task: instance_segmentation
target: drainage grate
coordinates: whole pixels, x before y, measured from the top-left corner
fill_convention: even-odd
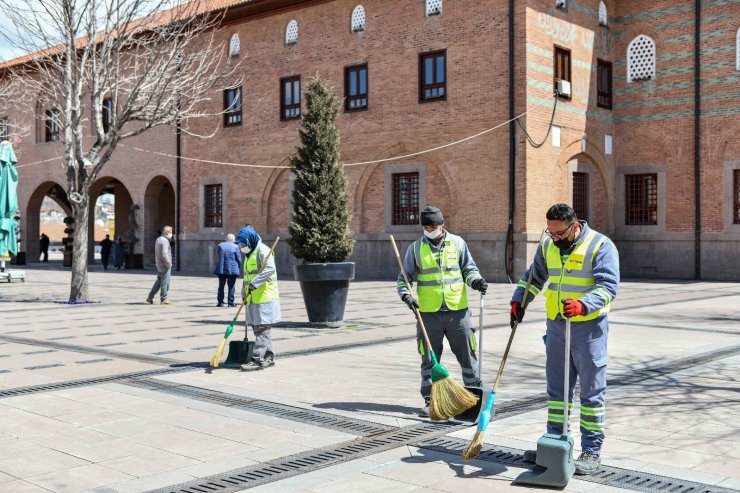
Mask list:
[[[211,492],[224,493],[235,492],[284,479],[352,460],[364,457],[403,446],[420,439],[426,439],[450,433],[463,427],[446,423],[434,423],[430,422],[401,429],[393,430],[371,438],[364,438],[278,459],[271,461],[184,483],[151,491],[147,493],[200,493]]]
[[[176,395],[237,409],[243,410],[327,428],[334,430],[361,436],[368,437],[398,429],[394,427],[315,410],[302,408],[215,391],[148,378],[134,378],[120,382],[126,385]]]
[[[659,492],[682,493],[737,493],[738,490],[723,488],[713,485],[684,480],[648,473],[607,466],[603,466],[598,473],[591,476],[578,476],[577,479],[623,489],[649,493]],[[523,461],[523,450],[484,444],[478,460],[487,461],[522,468],[530,468],[532,464]],[[458,438],[446,437],[436,437],[411,444],[418,447],[459,456],[469,441]]]

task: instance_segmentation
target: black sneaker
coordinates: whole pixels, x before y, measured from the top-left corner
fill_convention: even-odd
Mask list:
[[[237,305],[233,303],[229,303],[228,306],[231,307],[236,307]]]
[[[596,473],[600,470],[600,456],[597,454],[583,452],[575,462],[575,474],[580,475],[592,475]]]
[[[430,415],[429,407],[430,405],[430,399],[425,399],[425,405],[419,410],[418,415],[420,417],[424,418],[428,418]]]
[[[218,302],[217,307],[223,307],[224,305],[224,303],[219,303]]]
[[[523,455],[523,458],[525,462],[535,463],[536,461],[536,450],[526,450]]]

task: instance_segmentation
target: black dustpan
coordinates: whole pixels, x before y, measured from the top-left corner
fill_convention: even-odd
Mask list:
[[[477,402],[474,406],[462,413],[453,417],[453,419],[461,422],[474,424],[478,421],[483,403],[487,402],[489,394],[492,392],[492,388],[482,387],[477,387],[466,386],[465,389],[478,398]],[[479,378],[482,382],[483,376],[482,369],[483,315],[483,308],[484,304],[483,297],[481,294],[479,308],[479,325],[478,350],[478,356]]]

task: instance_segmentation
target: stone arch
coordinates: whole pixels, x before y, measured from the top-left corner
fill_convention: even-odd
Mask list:
[[[665,156],[673,155],[673,160],[677,162],[681,161],[682,151],[682,147],[674,144],[669,136],[657,130],[654,125],[646,124],[639,124],[613,137],[614,156],[615,164],[619,165],[624,163],[625,152],[630,146],[639,145],[640,141],[649,140],[651,148],[655,150],[655,154]]]
[[[578,139],[565,147],[558,158],[558,167],[569,173],[570,171],[568,164],[575,161],[579,165],[586,164],[588,168],[593,169],[593,180],[590,184],[590,197],[592,217],[588,217],[589,223],[603,232],[612,232],[614,225],[613,210],[616,189],[614,173],[608,169],[605,156],[594,144],[586,139],[586,145],[583,147],[583,139]],[[570,183],[567,188],[571,190]]]
[[[736,137],[740,131],[740,123],[737,123],[720,134],[716,141],[717,142],[714,149],[710,150],[710,156],[712,156],[712,161],[718,163],[721,168],[727,156],[728,149],[736,149],[739,151],[734,155],[740,160],[740,146]]]
[[[642,34],[649,37],[654,41],[656,49],[656,57],[659,53],[664,45],[665,39],[663,32],[657,28],[652,24],[644,22],[624,26],[625,30],[617,37],[615,37],[615,62],[619,61],[619,57],[623,57],[626,70],[626,59],[628,46],[635,38]]]
[[[143,218],[138,222],[143,225],[141,238],[145,264],[154,264],[154,241],[159,235],[161,228],[166,225],[175,227],[176,214],[175,207],[175,193],[171,182],[166,176],[158,175],[149,180],[144,193]]]
[[[49,180],[38,185],[30,196],[26,206],[24,222],[25,226],[21,234],[22,238],[22,244],[21,249],[26,252],[27,261],[35,262],[39,259],[40,253],[39,239],[41,232],[40,216],[41,206],[44,198],[48,196],[61,206],[67,216],[72,214],[71,204],[67,196],[64,186],[56,182]],[[62,238],[50,238],[54,241],[58,241]]]
[[[143,214],[140,208],[136,216],[138,229],[134,228],[130,219],[132,208],[135,203],[129,189],[119,178],[111,176],[105,176],[97,179],[90,188],[89,200],[90,206],[89,217],[90,217],[88,234],[91,242],[94,241],[94,207],[99,196],[104,193],[111,193],[115,195],[114,213],[115,217],[113,239],[121,236],[125,244],[125,253],[142,253],[142,228]],[[94,248],[90,248],[89,262],[93,260]]]
[[[257,213],[257,218],[264,218],[265,224],[256,226],[263,229],[267,232],[272,233],[287,231],[290,221],[290,169],[286,168],[276,167],[270,173],[263,189],[263,193],[260,202],[260,209]],[[285,166],[289,165],[289,157],[285,157],[277,166]],[[284,201],[278,202],[284,197]]]

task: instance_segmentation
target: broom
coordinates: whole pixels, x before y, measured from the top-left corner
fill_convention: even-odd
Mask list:
[[[219,364],[224,351],[226,343],[233,330],[240,313],[251,294],[248,294],[242,301],[236,314],[227,328],[223,337],[216,351],[210,361],[211,368],[217,368]],[[279,240],[279,235],[275,240],[271,248],[262,265],[255,276],[255,277],[259,275],[267,264],[270,257],[273,253],[276,246]]]
[[[431,344],[419,311],[414,307],[414,311],[431,358],[433,363],[431,371],[432,388],[430,402],[430,419],[435,420],[444,420],[456,415],[460,414],[474,406],[479,399],[469,392],[449,375],[449,371],[438,361]],[[411,292],[411,287],[404,269],[394,238],[391,234],[390,239],[407,287]]]
[[[496,377],[492,392],[490,393],[484,409],[482,411],[479,419],[476,433],[461,454],[462,459],[467,461],[478,457],[481,451],[484,440],[485,431],[492,417],[495,396],[513,340],[519,322],[515,321]],[[532,282],[533,266],[530,266],[527,283],[522,302],[522,310],[528,305],[529,295],[529,290]],[[541,244],[544,230],[540,238]]]

